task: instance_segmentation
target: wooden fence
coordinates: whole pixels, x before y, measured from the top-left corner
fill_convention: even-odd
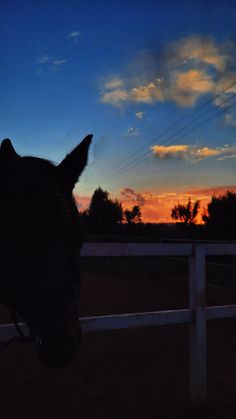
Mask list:
[[[207,320],[236,317],[236,305],[212,306],[207,308],[206,303],[205,256],[210,255],[236,255],[236,244],[228,243],[181,244],[147,243],[85,243],[82,249],[81,256],[92,257],[105,257],[110,256],[114,257],[141,256],[187,256],[189,260],[189,307],[185,309],[169,310],[149,312],[89,317],[80,318],[82,327],[84,333],[105,330],[125,329],[137,327],[148,327],[152,326],[180,324],[188,323],[190,326],[190,390],[192,401],[197,405],[204,403],[207,399],[207,368],[206,357],[207,339],[206,324]],[[0,340],[7,340],[15,334],[14,326],[11,324],[0,326]]]

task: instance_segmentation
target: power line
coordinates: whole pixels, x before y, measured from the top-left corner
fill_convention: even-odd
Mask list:
[[[144,151],[150,146],[157,142],[160,138],[165,137],[167,133],[184,120],[187,119],[193,115],[197,115],[200,111],[206,107],[216,99],[228,91],[232,86],[236,85],[236,81],[234,81],[209,100],[200,106],[188,116],[183,116],[173,123],[161,134],[153,140],[142,147],[134,153],[128,156],[128,157],[113,168],[113,173],[109,178],[109,182],[115,177],[120,176],[125,171],[130,170],[129,168],[125,167],[126,163],[130,160],[137,156]],[[206,111],[197,116],[196,116],[187,123],[178,131],[173,134],[168,138],[159,145],[163,145],[180,134],[191,124],[206,114],[210,112],[208,108]],[[220,106],[216,105],[217,108],[221,107],[235,96],[234,94],[229,98],[228,98],[222,102]],[[100,178],[99,182],[103,182],[106,178],[107,180],[107,175]],[[188,134],[194,130],[192,129],[186,134],[184,134],[184,138]],[[130,167],[131,168],[135,167],[136,163]],[[84,190],[88,189],[88,187],[81,189]],[[116,174],[114,172],[120,168]]]
[[[146,158],[151,154],[147,153],[144,157],[143,155],[142,158],[136,161],[133,165],[128,167],[116,175],[114,175],[109,178],[109,182],[114,180],[118,177],[120,177],[135,167],[139,164],[146,160]],[[236,105],[236,102],[234,102],[234,103],[230,105],[217,114],[218,115],[213,115],[213,117],[209,119],[207,119],[201,124],[197,124],[199,125],[193,128],[182,136],[181,139],[185,137],[187,135],[191,133],[199,128],[203,125],[207,123],[211,120],[217,117],[223,113],[224,113],[229,109]]]

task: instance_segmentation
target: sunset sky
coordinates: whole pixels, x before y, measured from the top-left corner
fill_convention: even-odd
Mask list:
[[[224,194],[227,188],[236,192],[236,2],[232,0],[176,0],[88,1],[70,0],[0,1],[0,51],[1,55],[0,78],[0,138],[10,137],[18,153],[43,157],[58,163],[86,134],[93,133],[94,137],[88,167],[74,191],[81,210],[88,206],[93,191],[99,186],[109,191],[111,197],[122,201],[124,208],[140,204],[144,221],[169,222],[171,208],[178,203],[187,202],[188,198],[201,200],[202,207],[206,206],[212,195]]]

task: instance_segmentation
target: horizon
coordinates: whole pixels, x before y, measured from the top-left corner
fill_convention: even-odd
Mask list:
[[[138,204],[141,209],[143,222],[172,223],[171,209],[179,203],[186,203],[188,199],[201,201],[201,207],[205,209],[212,196],[224,195],[227,190],[236,191],[235,169],[236,149],[236,65],[235,49],[236,5],[231,0],[206,2],[202,0],[186,1],[122,1],[112,6],[109,1],[96,2],[58,1],[36,1],[24,0],[20,3],[14,0],[0,4],[1,38],[0,49],[2,58],[1,75],[1,139],[10,137],[19,155],[33,155],[45,158],[57,163],[89,133],[93,133],[93,141],[88,164],[84,173],[74,190],[80,209],[86,209],[93,193],[99,186],[108,191],[112,199],[118,198],[126,209]]]

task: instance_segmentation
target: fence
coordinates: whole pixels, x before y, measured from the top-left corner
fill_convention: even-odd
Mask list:
[[[207,398],[207,374],[206,351],[207,344],[206,321],[213,319],[229,318],[236,317],[236,305],[214,306],[206,307],[205,257],[208,255],[236,255],[236,244],[226,243],[193,244],[189,243],[184,244],[144,243],[86,243],[82,249],[81,256],[91,257],[116,256],[122,257],[133,256],[187,256],[189,260],[189,308],[184,309],[170,310],[151,312],[89,317],[85,317],[81,319],[82,328],[84,333],[105,330],[126,329],[136,327],[148,327],[152,326],[180,324],[188,323],[190,326],[190,390],[192,401],[197,405],[204,403]],[[0,328],[0,339],[3,340],[10,338],[14,332],[14,325],[2,325]]]

